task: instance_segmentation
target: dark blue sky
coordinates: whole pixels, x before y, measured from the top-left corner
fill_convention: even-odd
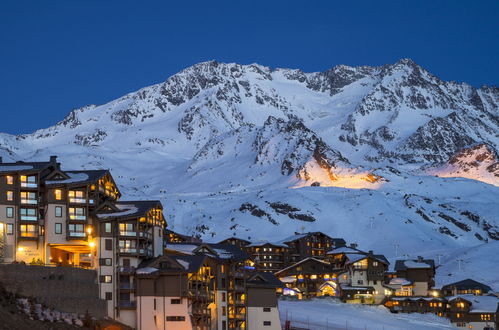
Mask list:
[[[306,71],[323,71],[337,64],[360,65],[379,65],[394,62],[407,56],[445,80],[464,81],[476,86],[498,84],[499,68],[499,1],[460,1],[456,0],[422,1],[269,1],[180,1],[175,5],[170,1],[45,1],[1,0],[0,5],[0,83],[1,109],[0,132],[25,133],[52,125],[63,118],[70,110],[88,104],[101,104],[142,87],[160,82],[182,69],[195,63],[212,59],[245,64],[256,62],[267,66],[300,68]]]

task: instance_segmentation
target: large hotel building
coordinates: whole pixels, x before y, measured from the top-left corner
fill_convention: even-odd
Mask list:
[[[0,263],[23,262],[30,264],[53,266],[81,267],[96,270],[98,277],[100,298],[106,300],[108,317],[137,329],[280,329],[276,298],[271,300],[280,282],[265,275],[259,277],[254,274],[241,275],[241,294],[231,298],[239,303],[240,307],[220,306],[229,296],[222,296],[223,289],[220,285],[226,268],[234,273],[244,272],[245,259],[250,257],[244,254],[237,254],[237,259],[230,263],[217,254],[224,254],[222,246],[212,250],[207,246],[181,255],[173,249],[165,250],[166,226],[162,204],[158,201],[120,201],[121,194],[110,172],[106,170],[63,170],[54,155],[48,162],[25,162],[5,163],[0,159]],[[246,321],[250,311],[255,323]],[[185,278],[185,281],[172,281],[173,278]],[[162,304],[161,311],[155,308]]]

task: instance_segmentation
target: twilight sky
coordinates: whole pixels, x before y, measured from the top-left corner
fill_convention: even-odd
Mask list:
[[[72,109],[88,104],[101,104],[148,85],[159,83],[178,71],[195,63],[213,59],[223,62],[256,63],[273,67],[299,68],[307,72],[325,70],[337,64],[358,65],[379,65],[396,62],[399,58],[410,58],[444,80],[464,81],[475,86],[499,84],[499,1],[422,0],[418,1],[325,1],[314,0],[292,1],[239,1],[235,0],[191,1],[135,1],[123,0],[49,1],[1,0],[0,5],[0,84],[1,110],[0,132],[16,134],[26,133],[55,124]]]

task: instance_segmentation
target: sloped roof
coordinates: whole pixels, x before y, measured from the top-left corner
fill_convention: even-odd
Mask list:
[[[266,245],[270,245],[279,247],[283,247],[287,248],[289,247],[285,244],[280,242],[273,242],[266,240],[262,240],[260,241],[256,241],[246,246],[249,247],[260,247]]]
[[[455,296],[447,297],[447,300],[450,302],[456,299],[463,299],[471,303],[470,313],[494,313],[499,310],[499,298],[493,295],[484,296],[468,295],[457,295]]]
[[[442,289],[443,290],[451,289],[455,287],[455,288],[459,290],[470,289],[480,289],[484,292],[487,292],[492,291],[492,288],[482,283],[476,281],[472,279],[466,279],[464,280],[448,284],[443,286]]]
[[[27,171],[36,171],[41,170],[48,167],[52,165],[54,165],[54,163],[50,162],[31,162],[17,161],[19,162],[7,163],[3,163],[5,162],[0,163],[0,173],[16,172]]]
[[[311,257],[307,257],[307,258],[301,260],[287,267],[276,272],[275,271],[275,275],[281,274],[281,273],[293,268],[301,264],[306,262],[311,261],[318,263],[325,264],[323,265],[331,266],[331,264],[327,262]]]
[[[233,260],[240,261],[244,260],[249,259],[249,255],[236,246],[229,245],[223,244],[201,243],[169,243],[165,245],[165,249],[173,250],[187,255],[204,254],[213,258],[221,260]],[[214,253],[205,253],[197,251],[196,250],[201,248],[205,246]]]
[[[413,269],[417,269],[434,268],[435,264],[433,259],[422,259],[420,260],[396,260],[396,263],[394,269],[395,271],[402,270]]]
[[[110,172],[107,170],[82,170],[80,171],[64,171],[62,172],[70,177],[68,179],[58,180],[47,180],[45,185],[53,186],[67,184],[85,184],[94,182],[98,180]]]
[[[149,259],[144,260],[138,265],[137,270],[137,274],[141,275],[148,274],[171,273],[191,273],[199,271],[204,262],[207,257],[201,254],[196,255],[164,255]],[[171,267],[164,267],[169,261],[170,262]],[[177,265],[180,267],[173,267],[173,265]],[[174,264],[171,263],[172,260]]]
[[[357,253],[366,254],[368,253],[355,248],[344,246],[342,247],[336,248],[326,253],[329,255],[339,254],[346,253]]]
[[[120,201],[115,203],[115,206],[120,209],[120,211],[114,212],[97,212],[97,217],[102,220],[103,219],[132,218],[141,216],[145,216],[149,210],[156,207],[162,203],[157,200],[149,200],[147,201]]]
[[[246,285],[250,287],[273,287],[271,288],[283,287],[283,283],[274,275],[270,273],[266,272],[257,272],[255,273],[249,274],[248,278],[246,280]]]
[[[221,241],[217,242],[217,244],[227,244],[222,242],[224,242],[229,240],[234,239],[250,244],[251,242],[249,241],[238,237],[232,236],[233,237],[229,237]]]

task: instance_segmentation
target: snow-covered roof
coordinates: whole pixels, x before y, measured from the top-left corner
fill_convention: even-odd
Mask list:
[[[410,269],[417,268],[431,268],[431,265],[428,264],[424,262],[419,262],[411,260],[406,260],[405,262],[404,260],[404,265],[408,268],[412,268]]]
[[[158,269],[153,267],[144,267],[136,270],[136,274],[150,274],[155,272],[159,270]]]
[[[269,245],[281,247],[289,247],[285,244],[280,242],[273,242],[266,240],[260,240],[262,241],[257,241],[252,243],[247,246],[250,247],[259,247],[265,245]]]
[[[330,266],[331,264],[322,260],[317,259],[312,257],[308,257],[304,259],[291,265],[283,269],[276,272],[275,274],[278,274],[290,269],[299,265],[303,263],[308,261],[312,261],[324,264],[325,265]]]
[[[340,247],[332,250],[326,253],[328,254],[332,254],[349,253],[366,253],[357,249],[355,249],[351,247],[346,247],[346,246],[344,247]]]
[[[97,214],[97,217],[101,219],[105,219],[115,217],[121,217],[131,215],[137,213],[138,209],[136,206],[132,205],[124,204],[120,204],[122,205],[115,205],[121,210],[123,210],[121,212],[117,212],[107,213]]]
[[[191,244],[166,244],[165,247],[165,249],[176,251],[187,254],[191,255],[194,254],[194,250],[199,247],[199,245]]]
[[[396,271],[410,269],[431,269],[435,267],[435,264],[433,259],[420,259],[416,260],[397,260],[395,264],[394,270]]]
[[[33,166],[31,165],[0,165],[0,172],[15,171],[29,170],[33,169]]]
[[[403,285],[401,286],[411,285],[413,282],[404,278],[392,278],[389,283],[389,285]]]
[[[499,298],[495,296],[487,296],[465,295],[458,295],[452,296],[447,298],[449,302],[459,298],[463,299],[471,303],[470,313],[494,313],[498,310]]]
[[[66,173],[70,178],[63,180],[47,180],[45,183],[49,185],[52,184],[63,184],[88,181],[89,177],[88,174],[84,173],[68,173],[70,172]]]

